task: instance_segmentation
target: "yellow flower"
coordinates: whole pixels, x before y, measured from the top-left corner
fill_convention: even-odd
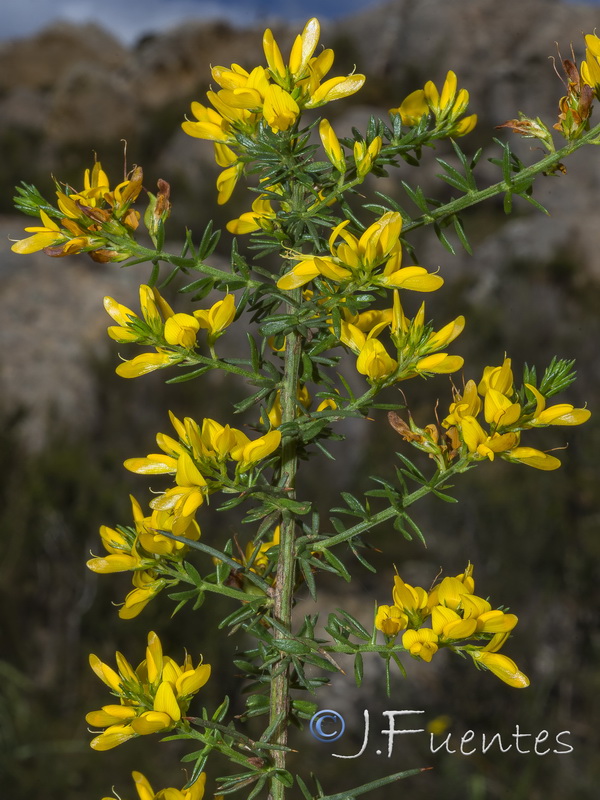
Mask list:
[[[516,447],[506,453],[506,459],[525,464],[532,467],[546,471],[553,471],[561,466],[560,460],[542,451],[529,447]]]
[[[346,229],[351,221],[345,220],[335,227],[329,238],[330,256],[307,256],[279,279],[277,285],[279,289],[288,290],[304,285],[319,275],[332,281],[345,284],[351,283],[359,287],[381,286],[391,288],[401,288],[424,292],[434,291],[443,284],[442,278],[427,272],[424,268],[417,266],[401,268],[401,245],[399,239],[402,226],[402,216],[396,212],[386,212],[357,238]],[[375,272],[379,267],[383,267],[382,272]],[[339,237],[343,243],[336,244]]]
[[[376,136],[368,146],[364,141],[355,141],[353,152],[357,175],[358,178],[363,178],[371,171],[373,164],[381,149],[382,145],[382,140],[380,136]]]
[[[200,328],[207,330],[209,343],[211,344],[222,335],[225,330],[234,321],[236,310],[234,294],[227,294],[223,299],[216,302],[207,310],[199,310],[194,312],[194,316],[197,321]]]
[[[142,773],[134,771],[132,775],[136,788],[138,794],[139,800],[202,800],[205,791],[206,773],[202,772],[190,787],[186,789],[165,788],[156,793],[153,790],[149,782]],[[114,798],[103,798],[103,800],[114,800]]]
[[[597,97],[600,90],[600,40],[598,36],[594,34],[588,34],[585,36],[586,50],[586,60],[581,63],[581,76],[586,84],[591,86]]]
[[[464,359],[459,356],[452,356],[445,353],[438,353],[426,356],[418,361],[415,366],[416,371],[420,373],[450,374],[462,368],[464,364]]]
[[[193,348],[196,343],[196,335],[200,325],[196,315],[192,316],[184,313],[176,313],[171,316],[165,321],[164,332],[164,336],[165,340],[168,344],[181,346],[187,349]]]
[[[475,620],[467,618],[465,619],[454,610],[446,606],[440,605],[433,607],[431,614],[432,620],[432,630],[436,633],[440,640],[450,640],[465,639],[471,637],[476,630],[477,624]]]
[[[578,409],[574,408],[571,404],[557,404],[546,408],[546,400],[542,394],[531,384],[525,384],[526,388],[533,394],[536,400],[536,407],[533,419],[527,424],[537,427],[550,425],[571,426],[582,424],[586,422],[591,416],[591,412],[586,408]]]
[[[357,359],[356,366],[357,371],[366,376],[370,382],[378,382],[388,377],[396,371],[398,367],[398,362],[389,355],[380,341],[374,338],[368,338],[361,349]]]
[[[164,367],[173,365],[181,361],[183,357],[176,354],[170,354],[159,352],[154,353],[144,353],[137,356],[118,365],[115,371],[120,377],[127,378],[133,378],[141,376]]]
[[[454,401],[450,406],[449,413],[442,422],[443,427],[449,427],[452,425],[460,425],[464,417],[477,417],[481,408],[481,401],[477,392],[477,386],[473,380],[469,380],[466,384],[462,395],[455,391],[454,396]]]
[[[170,657],[164,656],[159,638],[154,632],[149,632],[145,659],[134,671],[130,664],[120,653],[116,654],[118,673],[103,663],[94,655],[90,655],[90,664],[95,673],[103,680],[120,699],[120,705],[113,704],[88,714],[85,719],[89,724],[107,729],[91,741],[91,748],[98,750],[110,749],[136,736],[173,729],[187,712],[191,699],[210,678],[211,666],[200,663],[195,668],[188,654],[180,666]]]
[[[413,657],[420,658],[426,662],[430,662],[437,651],[439,638],[434,631],[428,628],[421,628],[418,630],[409,630],[404,633],[402,637],[402,645]]]
[[[463,136],[473,130],[477,121],[477,115],[472,115],[459,119],[466,110],[469,102],[469,93],[464,89],[458,90],[456,74],[452,71],[448,71],[441,94],[431,80],[426,83],[424,89],[416,91],[407,96],[398,108],[390,109],[390,114],[399,114],[404,125],[411,126],[417,125],[427,114],[432,113],[435,118],[435,127],[443,130],[443,135],[450,136]]]
[[[477,388],[480,395],[485,396],[489,388],[494,389],[504,395],[509,396],[513,393],[513,374],[511,368],[511,359],[505,357],[502,366],[496,367],[488,366],[484,368],[483,375]]]
[[[504,682],[515,688],[525,688],[529,686],[530,682],[527,676],[523,673],[519,671],[517,666],[513,660],[501,654],[487,652],[483,650],[471,650],[469,652],[475,663],[482,666],[494,674]]]
[[[38,226],[26,227],[25,231],[33,233],[35,235],[16,241],[11,247],[11,251],[21,254],[28,254],[42,250],[47,247],[55,246],[62,243],[67,240],[67,236],[54,221],[49,217],[47,213],[40,209],[40,218],[43,226]]]
[[[276,213],[272,207],[271,202],[268,196],[263,194],[258,196],[252,203],[252,211],[241,214],[240,217],[229,221],[226,226],[227,230],[234,235],[241,235],[258,230],[268,224],[268,220],[276,218]]]
[[[319,133],[322,144],[327,156],[333,165],[339,172],[344,173],[346,169],[346,164],[344,155],[338,139],[333,129],[327,119],[322,119],[319,126]]]
[[[279,447],[281,440],[281,434],[278,430],[274,430],[251,442],[245,435],[240,433],[239,439],[242,441],[231,450],[231,458],[239,462],[237,470],[242,473],[246,472],[258,461],[263,459],[270,455]]]
[[[378,609],[375,620],[375,627],[387,636],[396,636],[399,632],[407,627],[408,623],[408,617],[401,609],[395,606],[381,605]]]

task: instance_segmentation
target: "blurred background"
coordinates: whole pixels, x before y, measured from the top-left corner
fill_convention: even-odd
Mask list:
[[[30,220],[12,211],[13,188],[20,180],[35,183],[46,196],[53,195],[52,175],[78,186],[96,153],[115,184],[123,173],[123,140],[127,140],[127,164],[142,164],[149,191],[160,177],[171,183],[174,210],[168,233],[177,248],[186,225],[199,232],[213,214],[218,227],[247,208],[250,199],[241,187],[226,208],[214,207],[216,168],[211,144],[184,136],[179,126],[193,98],[202,101],[209,84],[209,64],[262,64],[261,37],[266,23],[285,46],[313,13],[322,18],[322,42],[336,51],[336,75],[356,68],[368,76],[360,94],[327,108],[327,116],[342,134],[391,108],[430,78],[440,86],[449,68],[468,91],[480,124],[461,144],[468,153],[486,147],[479,174],[481,186],[500,177],[485,158],[499,156],[490,139],[511,135],[494,128],[522,111],[552,124],[563,88],[559,53],[583,58],[582,34],[600,26],[598,6],[547,0],[431,0],[209,3],[192,0],[82,1],[4,0],[0,14],[0,407],[3,480],[0,485],[0,787],[10,800],[95,800],[116,788],[123,799],[135,796],[129,772],[142,770],[156,787],[183,785],[179,746],[147,737],[106,753],[91,752],[84,714],[109,700],[86,662],[91,651],[112,663],[117,648],[136,664],[143,657],[147,630],[156,629],[174,658],[187,647],[213,665],[213,678],[201,694],[210,708],[228,693],[238,714],[244,703],[230,657],[242,643],[217,631],[215,620],[231,606],[210,601],[198,614],[181,613],[171,622],[169,600],[160,596],[135,621],[120,621],[114,606],[129,589],[129,576],[95,576],[83,566],[91,550],[100,554],[98,526],[130,523],[129,492],[144,502],[149,496],[145,481],[119,467],[123,459],[152,452],[155,432],[170,432],[167,412],[228,419],[230,398],[245,391],[221,376],[208,376],[202,384],[165,385],[159,372],[131,382],[114,376],[118,355],[106,336],[105,294],[136,308],[137,286],[149,278],[145,266],[122,269],[80,257],[17,256],[8,249]],[[479,593],[519,614],[519,627],[505,650],[531,678],[531,687],[520,693],[446,652],[429,664],[409,663],[407,681],[396,675],[387,700],[381,663],[369,661],[360,690],[349,675],[335,676],[317,699],[320,707],[335,709],[346,717],[347,732],[335,745],[318,743],[307,730],[292,733],[297,769],[316,768],[330,794],[405,768],[434,766],[428,773],[373,796],[377,800],[399,792],[415,798],[550,800],[597,799],[600,698],[598,427],[600,308],[600,155],[590,147],[566,162],[567,173],[539,180],[534,195],[550,210],[548,217],[522,204],[507,218],[498,199],[464,216],[476,255],[449,255],[431,236],[413,238],[420,264],[441,268],[446,287],[427,299],[428,315],[441,324],[464,312],[468,327],[452,349],[466,358],[465,380],[510,354],[518,380],[522,361],[543,369],[553,355],[576,359],[580,378],[563,399],[579,407],[587,402],[595,415],[582,429],[540,431],[534,447],[562,447],[563,468],[553,474],[496,461],[461,478],[456,506],[433,501],[415,511],[428,543],[406,542],[392,529],[374,531],[376,579],[355,562],[353,586],[324,580],[318,606],[304,597],[297,612],[326,614],[340,606],[369,623],[373,602],[390,603],[394,563],[407,583],[428,586],[440,570],[453,576],[472,560]],[[302,493],[315,495],[322,510],[336,504],[336,492],[370,489],[369,473],[392,476],[396,451],[405,447],[381,414],[349,431],[330,480],[304,478]],[[377,756],[386,709],[422,709],[424,723],[453,736],[453,750],[464,731],[475,730],[474,755],[430,753],[426,735],[397,737],[392,757]],[[570,731],[571,754],[481,753],[481,734],[501,733],[506,747],[517,725],[526,733]],[[450,189],[436,180],[435,154],[430,153],[419,173],[406,165],[376,187],[408,205],[399,180],[419,181],[426,194],[448,198]],[[421,425],[432,421],[435,400],[444,408],[451,393],[448,379],[404,385],[411,413]],[[202,515],[203,536],[209,544],[235,532],[236,522],[208,509]],[[343,762],[330,754],[356,754],[363,740],[363,709],[370,711],[372,738],[367,753]],[[528,142],[514,143],[524,160],[537,158]],[[244,332],[231,333],[229,348],[243,348]],[[217,258],[227,259],[231,238],[224,234]],[[221,767],[214,765],[208,778],[210,792]]]

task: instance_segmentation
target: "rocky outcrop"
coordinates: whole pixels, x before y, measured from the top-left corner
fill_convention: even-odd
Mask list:
[[[201,99],[210,79],[209,64],[262,63],[261,30],[236,30],[225,24],[195,22],[145,38],[129,50],[97,26],[54,25],[31,39],[0,45],[0,181],[4,208],[8,208],[12,185],[21,178],[36,182],[50,194],[49,173],[75,180],[96,152],[102,160],[122,170],[122,139],[128,139],[128,160],[144,164],[149,189],[159,176],[171,181],[179,221],[202,227],[208,215],[188,211],[213,203],[215,169],[211,146],[183,135],[179,125],[193,97]],[[369,11],[323,27],[322,41],[335,48],[338,72],[355,67],[369,75],[365,89],[349,103],[334,104],[326,110],[342,133],[364,125],[369,115],[398,104],[404,96],[432,77],[439,85],[451,67],[471,93],[472,109],[480,115],[479,127],[463,145],[468,150],[490,140],[496,126],[520,110],[552,121],[563,88],[551,62],[557,39],[563,54],[568,54],[571,40],[581,54],[581,31],[593,31],[598,19],[595,8],[545,0],[393,0]],[[9,243],[5,237],[0,269],[0,303],[3,309],[0,379],[6,403],[37,409],[31,440],[41,438],[48,403],[68,419],[79,391],[86,397],[81,422],[93,415],[93,385],[78,377],[87,352],[99,347],[106,319],[100,304],[103,294],[135,292],[129,273],[92,264],[86,258],[49,261],[43,256],[18,257],[8,251]],[[445,277],[463,282],[473,307],[483,307],[499,295],[514,264],[542,265],[563,260],[562,273],[575,288],[600,280],[600,233],[587,221],[600,189],[600,161],[583,152],[569,162],[567,174],[541,181],[535,192],[551,213],[549,221],[524,206],[515,217],[478,218],[469,230],[478,246],[476,258],[450,256],[431,238],[417,242],[421,263],[443,265]],[[427,192],[436,192],[436,163],[432,156],[418,177]],[[18,238],[27,219],[2,221],[2,232]],[[482,185],[499,177],[483,156],[480,172]],[[405,203],[396,175],[391,177],[383,189]],[[219,224],[237,213],[235,202],[217,211]],[[276,36],[286,47],[293,32],[281,29]],[[528,141],[516,145],[525,159],[530,158]],[[415,172],[406,165],[401,176],[413,180]]]

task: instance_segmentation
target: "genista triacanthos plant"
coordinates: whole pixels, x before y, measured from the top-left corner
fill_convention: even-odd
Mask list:
[[[559,150],[543,121],[522,115],[505,126],[543,143],[546,153],[529,167],[500,141],[499,182],[479,189],[473,174],[481,151],[467,157],[455,141],[475,128],[477,116],[467,113],[469,95],[450,71],[439,89],[429,80],[381,119],[371,118],[365,132],[341,138],[319,110],[361,90],[363,74],[331,75],[334,53],[319,47],[320,23],[310,18],[285,60],[270,30],[264,32],[264,66],[214,66],[207,105],[195,101],[182,130],[212,144],[219,167],[217,203],[226,204],[240,179],[258,175],[248,210],[227,224],[228,233],[249,238],[251,258],[241,253],[234,239],[228,269],[209,263],[220,235],[209,223],[198,241],[189,233],[181,254],[164,251],[165,229],[171,206],[169,184],[160,179],[156,194],[144,188],[142,168],[137,166],[114,187],[98,160],[84,173],[82,189],[56,181],[56,201],[48,202],[33,186],[22,184],[15,202],[20,210],[39,219],[11,249],[22,254],[43,251],[52,258],[86,252],[95,262],[153,265],[133,310],[110,296],[103,301],[111,322],[108,333],[115,342],[136,345],[140,351],[117,366],[118,375],[130,379],[164,369],[170,382],[196,380],[217,369],[244,383],[246,395],[231,411],[250,413],[252,422],[237,428],[227,412],[218,419],[167,416],[154,453],[128,458],[124,465],[153,490],[149,508],[132,497],[132,520],[99,530],[104,551],[87,562],[94,573],[131,572],[133,586],[117,611],[124,620],[138,616],[151,601],[199,605],[216,593],[227,598],[231,610],[220,626],[254,641],[234,664],[248,695],[244,715],[233,718],[227,697],[218,707],[202,709],[196,698],[210,678],[211,667],[195,655],[166,656],[157,633],[149,633],[145,656],[136,668],[119,652],[113,667],[90,655],[90,665],[108,690],[103,707],[87,715],[94,750],[108,750],[142,735],[189,740],[187,781],[183,787],[154,790],[144,774],[132,772],[139,799],[202,800],[207,773],[211,792],[281,800],[295,783],[307,799],[333,797],[289,769],[288,725],[312,718],[338,653],[354,656],[356,682],[361,683],[364,656],[384,659],[389,692],[390,670],[411,656],[424,666],[445,649],[516,689],[527,687],[530,681],[503,650],[518,617],[476,594],[472,563],[458,576],[442,576],[429,589],[410,585],[398,574],[385,576],[391,596],[372,598],[376,610],[369,624],[343,612],[329,614],[325,636],[315,636],[316,617],[292,618],[298,592],[315,595],[322,570],[349,581],[352,563],[371,570],[364,548],[384,525],[392,525],[407,538],[424,537],[410,514],[412,504],[429,495],[444,502],[457,476],[498,459],[543,470],[558,469],[558,457],[530,445],[530,429],[583,424],[591,412],[551,399],[574,381],[573,364],[555,358],[540,376],[527,366],[519,384],[509,357],[475,375],[455,349],[466,323],[463,316],[431,322],[420,296],[443,289],[443,269],[415,263],[410,232],[428,225],[452,253],[451,236],[470,252],[460,213],[488,198],[502,194],[507,213],[515,195],[533,204],[532,185],[536,176],[556,173],[569,153],[600,140],[600,128],[588,125],[593,102],[600,92],[600,38],[586,35],[586,60],[579,66],[566,60],[567,94],[560,101],[556,128],[566,141]],[[319,515],[308,497],[296,496],[296,470],[310,458],[327,464],[327,440],[343,438],[337,424],[349,418],[365,419],[375,408],[389,412],[390,456],[399,458],[395,481],[379,479],[364,499],[345,492],[330,516]],[[403,183],[416,214],[372,188],[377,178],[418,163],[439,139],[450,139],[457,159],[437,161],[455,197],[444,204]],[[398,399],[410,396],[409,379],[451,374],[445,407],[421,427]],[[210,501],[223,510],[240,507],[247,533],[241,549],[222,530],[206,545],[201,534],[203,507]],[[247,331],[247,352],[233,358],[220,354],[220,341],[234,326]],[[264,733],[256,740],[243,731],[246,719],[264,716]],[[210,772],[214,752],[228,759],[232,769],[222,777]],[[429,454],[430,468],[424,472],[410,459],[411,447]],[[373,789],[419,772],[413,769],[372,782]],[[367,787],[343,786],[345,797],[365,792]],[[166,294],[175,275],[180,281],[179,293]],[[153,248],[139,242],[138,231],[150,236]]]

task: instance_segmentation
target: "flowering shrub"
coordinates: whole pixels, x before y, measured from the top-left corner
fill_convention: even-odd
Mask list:
[[[389,111],[388,120],[371,119],[364,134],[340,138],[326,118],[305,122],[303,112],[358,93],[366,79],[361,73],[328,78],[335,56],[329,48],[318,52],[319,22],[311,18],[295,40],[287,64],[270,30],[264,33],[265,67],[213,66],[207,106],[195,101],[182,129],[191,136],[212,142],[219,173],[217,203],[226,204],[242,177],[260,174],[251,208],[226,226],[231,234],[250,237],[251,261],[234,242],[229,269],[209,264],[219,237],[209,222],[198,243],[190,233],[180,255],[164,250],[165,230],[171,206],[169,185],[161,179],[156,195],[143,188],[143,170],[138,166],[113,189],[99,161],[85,171],[81,190],[57,182],[54,205],[28,184],[18,189],[17,207],[40,220],[12,249],[22,255],[42,250],[52,258],[87,252],[95,262],[152,263],[151,278],[140,286],[140,313],[106,296],[110,339],[143,349],[115,367],[121,377],[133,379],[164,368],[172,381],[188,381],[217,369],[243,380],[248,392],[232,410],[254,414],[246,432],[225,419],[170,417],[173,431],[156,435],[159,452],[126,459],[125,467],[152,482],[149,510],[132,497],[133,525],[100,528],[105,555],[93,556],[87,566],[96,573],[132,571],[133,588],[117,612],[125,620],[136,616],[167,587],[178,608],[218,593],[230,600],[231,610],[219,627],[245,632],[255,643],[235,659],[248,691],[246,712],[238,719],[230,715],[227,697],[217,709],[189,709],[210,675],[210,667],[186,654],[182,664],[163,654],[159,636],[149,633],[146,657],[136,669],[118,652],[115,670],[92,655],[89,664],[116,699],[85,717],[96,733],[90,746],[104,751],[152,733],[188,740],[196,749],[185,757],[192,767],[185,787],[154,790],[141,772],[132,773],[140,799],[201,800],[212,753],[224,755],[236,770],[217,780],[216,793],[243,790],[248,800],[264,792],[278,800],[296,783],[307,799],[318,796],[288,770],[288,726],[311,718],[317,706],[297,693],[318,691],[327,681],[321,671],[337,670],[336,653],[353,655],[359,684],[365,654],[384,659],[389,684],[390,664],[412,656],[425,667],[443,649],[470,656],[475,666],[515,688],[527,688],[529,680],[501,650],[515,628],[517,616],[476,594],[471,564],[457,577],[444,576],[429,589],[412,586],[395,574],[391,605],[380,605],[367,626],[344,611],[329,615],[326,640],[315,636],[315,619],[308,615],[299,626],[291,617],[295,597],[305,588],[315,599],[321,570],[351,580],[348,553],[369,568],[360,546],[387,522],[409,539],[424,536],[411,516],[411,506],[429,495],[448,501],[452,478],[499,459],[545,471],[559,468],[559,458],[528,443],[531,428],[585,424],[591,412],[564,402],[547,402],[574,381],[573,362],[554,359],[539,378],[534,368],[524,367],[522,384],[516,384],[511,359],[486,367],[477,383],[455,348],[467,322],[462,315],[439,325],[427,319],[423,302],[411,317],[411,295],[438,291],[444,286],[442,271],[412,262],[411,231],[427,225],[452,252],[446,229],[453,228],[459,243],[469,249],[460,213],[490,197],[502,194],[509,212],[514,194],[530,202],[534,178],[556,172],[567,155],[585,145],[600,143],[600,126],[589,129],[589,115],[600,86],[600,38],[586,35],[586,59],[580,68],[567,60],[568,94],[560,100],[557,129],[567,142],[558,150],[545,123],[523,116],[504,124],[519,134],[541,140],[547,152],[528,167],[503,144],[500,182],[478,190],[473,175],[478,156],[467,157],[452,138],[468,135],[478,120],[468,110],[469,95],[450,71],[440,91],[430,80]],[[387,410],[390,425],[402,438],[396,482],[382,479],[362,499],[344,491],[343,506],[322,520],[309,498],[296,495],[299,460],[328,457],[327,440],[343,438],[337,424],[349,418],[365,419],[374,409]],[[459,195],[445,205],[404,184],[418,215],[413,217],[393,199],[372,191],[366,181],[420,160],[442,138],[451,138],[458,167],[438,158],[443,178]],[[421,427],[389,388],[400,383],[409,397],[409,379],[453,374],[446,416]],[[210,501],[223,510],[239,506],[250,531],[243,547],[221,532],[211,547],[201,537],[202,508]],[[236,358],[219,355],[219,339],[248,319],[248,353]],[[266,715],[265,731],[257,741],[243,732],[246,718]],[[418,772],[409,771],[346,790],[351,797]],[[409,458],[411,447],[431,458],[427,475]],[[183,284],[170,302],[163,295],[177,273]],[[363,376],[360,392],[351,390],[348,368]],[[138,229],[148,232],[153,248],[138,242]],[[132,206],[141,196],[148,199],[143,214]]]

